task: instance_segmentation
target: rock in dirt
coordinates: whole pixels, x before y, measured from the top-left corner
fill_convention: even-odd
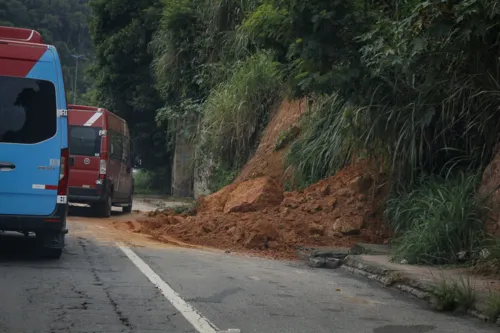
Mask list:
[[[343,259],[348,255],[348,251],[347,250],[335,249],[323,249],[319,250],[314,250],[311,254],[310,256],[313,257],[334,258],[339,259]]]
[[[260,233],[252,233],[245,242],[245,246],[247,249],[251,249],[266,248],[267,246],[267,238],[264,234]]]
[[[321,257],[309,257],[308,262],[308,266],[312,268],[320,268],[325,267],[326,263],[326,259]]]
[[[308,261],[307,263],[309,267],[314,268],[324,268],[335,269],[339,268],[342,264],[343,263],[341,259],[334,258],[316,257],[309,257]]]
[[[332,269],[336,269],[340,267],[341,266],[343,262],[341,259],[333,258],[327,258],[325,262],[325,266],[328,268]]]
[[[315,223],[311,223],[308,228],[309,234],[314,235],[323,235],[325,231],[325,227],[322,225]]]
[[[269,177],[261,177],[238,184],[235,190],[230,193],[224,208],[224,213],[245,212],[261,210],[268,207],[280,205],[284,198],[283,191],[275,181]]]
[[[333,226],[334,233],[335,232],[339,232],[344,235],[354,235],[359,234],[363,225],[364,220],[363,218],[358,216],[353,216],[355,217],[343,218],[338,218],[335,222]]]
[[[217,192],[210,195],[203,197],[198,198],[198,213],[217,212],[221,212],[223,211],[230,194],[237,188],[238,184],[230,184]]]
[[[288,197],[284,199],[281,205],[287,208],[295,209],[298,208],[299,204],[300,204],[296,199]]]

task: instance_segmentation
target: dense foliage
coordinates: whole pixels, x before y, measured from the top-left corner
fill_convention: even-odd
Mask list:
[[[210,153],[217,159],[238,159],[231,167],[237,167],[249,154],[258,137],[253,129],[265,124],[272,102],[250,99],[262,108],[248,127],[252,132],[231,140],[222,119],[254,117],[236,103],[238,91],[257,90],[235,78],[234,70],[250,65],[254,54],[268,54],[277,76],[286,80],[283,88],[294,96],[317,99],[313,110],[303,122],[304,135],[291,147],[288,160],[303,183],[309,183],[329,175],[360,151],[382,158],[401,184],[411,184],[421,172],[434,173],[448,172],[453,167],[477,169],[489,160],[499,130],[495,107],[498,103],[498,42],[500,9],[493,0],[470,0],[458,2],[435,0],[364,1],[290,0],[181,0],[161,0],[119,1],[89,0],[93,13],[90,26],[96,55],[92,72],[96,80],[95,89],[83,96],[85,101],[105,105],[118,112],[131,123],[138,157],[146,168],[169,163],[169,149],[164,142],[179,134],[186,135],[199,145],[223,137]],[[91,12],[84,0],[32,1],[0,0],[0,24],[34,27],[61,50],[67,81],[73,80],[74,54],[86,54],[92,59],[86,21]],[[86,89],[86,77],[82,74],[77,89],[80,96]],[[201,136],[208,127],[211,138]]]
[[[83,55],[79,62],[79,71],[76,89],[76,102],[82,102],[85,94],[92,84],[92,79],[85,70],[93,56],[93,52],[88,30],[88,20],[90,16],[90,9],[87,5],[88,0],[0,0],[0,25],[20,27],[34,29],[41,33],[45,42],[55,45],[60,55],[65,78],[69,101],[74,102],[73,97],[76,59],[71,55]]]
[[[484,202],[474,196],[479,177],[474,174],[461,174],[447,178],[434,176],[421,178],[411,191],[396,191],[387,203],[386,213],[396,233],[399,237],[396,241],[396,251],[395,258],[400,261],[405,260],[412,264],[451,264],[459,262],[459,253],[463,251],[467,253],[473,253],[481,244],[485,236],[482,215],[485,211]]]
[[[488,162],[497,137],[499,123],[496,110],[498,102],[498,39],[500,28],[496,23],[499,17],[499,10],[495,1],[481,0],[471,0],[458,3],[443,1],[399,1],[396,6],[373,4],[365,15],[370,23],[355,39],[359,45],[359,77],[345,82],[336,92],[342,94],[347,103],[345,112],[337,112],[337,116],[318,112],[311,117],[319,117],[314,123],[324,128],[324,121],[330,122],[333,135],[340,135],[334,129],[337,123],[351,123],[345,131],[346,139],[342,142],[352,147],[364,147],[369,154],[384,157],[397,179],[403,184],[411,183],[423,171],[432,173],[447,172],[453,167],[471,168],[475,169]],[[326,168],[320,175],[311,167],[301,170],[313,181],[336,170]],[[291,147],[292,161],[298,161],[310,158],[309,151]],[[339,156],[332,145],[329,154],[338,160],[334,164],[340,166],[347,156]],[[311,143],[311,138],[303,137]],[[298,146],[306,144],[299,141]]]
[[[95,102],[107,107],[117,113],[128,121],[133,137],[133,150],[136,161],[141,167],[151,170],[159,169],[154,184],[163,188],[169,188],[170,155],[166,145],[167,134],[165,130],[157,127],[155,121],[156,111],[162,104],[160,97],[156,89],[150,68],[153,59],[148,50],[153,35],[158,27],[159,19],[158,11],[162,8],[160,2],[155,0],[111,0],[90,0],[89,3],[93,11],[93,16],[89,26],[95,49],[96,59],[91,72],[95,78]]]

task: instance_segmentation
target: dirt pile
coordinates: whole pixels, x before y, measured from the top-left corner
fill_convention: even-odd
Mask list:
[[[232,250],[255,251],[277,257],[285,257],[293,255],[297,246],[336,246],[341,247],[350,246],[357,242],[383,243],[390,235],[382,222],[382,216],[378,209],[381,198],[385,197],[385,187],[379,188],[373,177],[367,173],[363,162],[348,167],[334,176],[319,182],[300,192],[282,192],[281,188],[271,177],[262,177],[227,186],[220,191],[200,200],[197,216],[177,215],[170,211],[153,214],[140,221],[140,227],[135,226],[134,231],[149,234],[157,238],[167,235],[188,243]]]
[[[269,177],[265,176],[240,183],[235,189],[231,191],[225,204],[224,213],[247,212],[264,209],[270,206],[279,205],[283,199],[283,191],[276,182]]]
[[[258,177],[265,176],[270,177],[282,186],[285,178],[284,169],[285,143],[280,144],[280,137],[288,131],[294,132],[297,136],[301,130],[297,127],[301,117],[306,111],[307,102],[298,100],[290,101],[285,100],[280,106],[275,114],[267,126],[259,143],[259,145],[254,155],[248,161],[241,171],[235,182],[237,183]]]

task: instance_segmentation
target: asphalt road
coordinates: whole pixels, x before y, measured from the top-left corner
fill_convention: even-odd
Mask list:
[[[16,235],[0,235],[0,332],[131,332],[206,333],[215,332],[214,326],[221,330],[238,329],[243,333],[401,333],[421,333],[434,332],[447,333],[498,332],[497,328],[482,324],[472,319],[459,318],[433,312],[403,295],[367,281],[357,279],[339,270],[312,270],[299,263],[274,261],[209,251],[143,244],[139,246],[127,245],[125,251],[113,241],[96,235],[102,226],[92,226],[87,218],[71,217],[67,248],[59,262],[37,259],[34,239]]]

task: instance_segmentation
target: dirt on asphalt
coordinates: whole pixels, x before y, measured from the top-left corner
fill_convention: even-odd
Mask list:
[[[159,210],[145,214],[134,215],[134,219],[113,221],[114,229],[131,233],[149,235],[154,239],[167,244],[194,245],[276,258],[293,258],[299,247],[349,247],[358,242],[383,243],[391,236],[383,221],[380,204],[386,194],[386,186],[380,186],[380,179],[376,179],[370,174],[366,163],[360,162],[346,168],[334,176],[319,182],[301,191],[283,192],[278,183],[269,177],[261,177],[229,185],[218,192],[199,200],[197,214],[193,216],[186,214],[177,214],[172,210]]]

